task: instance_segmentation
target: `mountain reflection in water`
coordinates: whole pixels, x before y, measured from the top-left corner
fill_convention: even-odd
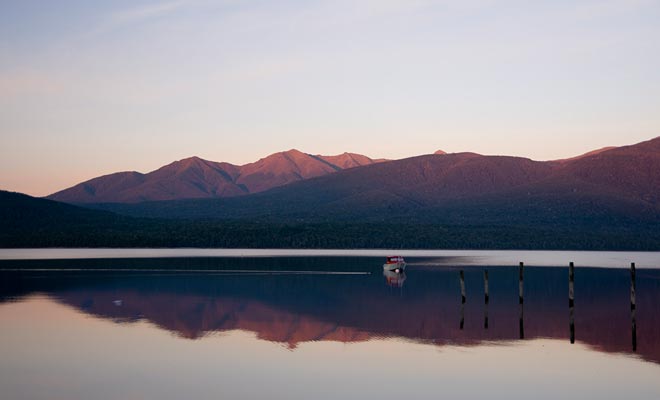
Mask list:
[[[282,343],[294,350],[300,342],[315,341],[357,342],[386,337],[403,338],[424,343],[470,346],[486,342],[507,344],[520,338],[517,268],[488,267],[490,296],[487,311],[484,305],[483,267],[469,267],[464,270],[467,300],[462,310],[458,268],[425,267],[422,262],[410,265],[406,273],[393,276],[383,274],[379,258],[281,261],[292,273],[267,274],[274,262],[270,259],[219,262],[222,268],[233,272],[169,272],[168,268],[188,261],[158,261],[166,267],[158,272],[140,271],[131,272],[41,271],[50,267],[77,266],[64,260],[56,264],[39,261],[39,271],[1,271],[0,301],[17,301],[34,293],[41,293],[88,314],[122,323],[146,320],[183,338],[199,339],[210,333],[234,330],[254,332],[260,339]],[[577,268],[575,274],[575,340],[599,351],[631,353],[630,279],[628,270]],[[549,338],[569,341],[568,279],[567,268],[527,267],[525,274],[524,339]],[[640,270],[637,274],[637,354],[647,360],[660,364],[660,270]],[[118,268],[139,266],[141,261],[98,261]],[[369,274],[308,274],[300,271],[365,272]],[[16,262],[12,266],[25,267],[25,263]],[[207,267],[214,262],[200,261]],[[486,310],[488,319],[487,328],[484,323]],[[238,263],[238,268],[227,268]]]

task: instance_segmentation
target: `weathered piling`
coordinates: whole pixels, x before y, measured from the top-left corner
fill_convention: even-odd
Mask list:
[[[569,300],[569,320],[570,342],[572,345],[575,341],[575,336],[574,313],[574,263],[570,261],[569,266],[569,294],[568,292]]]
[[[524,263],[520,261],[519,266],[519,335],[520,339],[524,339],[524,316],[523,293],[523,277]]]
[[[630,271],[631,275],[631,284],[630,289],[631,287],[630,301],[631,311],[634,311],[636,308],[636,272],[635,263],[631,263]]]
[[[484,271],[484,298],[485,302],[484,315],[484,329],[488,329],[488,316],[489,294],[488,274],[488,270],[486,268]]]
[[[523,287],[524,271],[523,273],[524,267],[524,263],[520,261],[519,266],[519,304],[523,305]]]
[[[632,340],[632,348],[635,353],[637,345],[636,330],[636,271],[635,264],[633,261],[630,268],[631,277],[630,296],[631,318]]]
[[[569,266],[569,294],[568,292],[569,300],[569,307],[574,307],[574,263],[570,261]]]

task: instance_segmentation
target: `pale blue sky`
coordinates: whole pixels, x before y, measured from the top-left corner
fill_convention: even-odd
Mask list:
[[[515,155],[542,160],[568,157],[603,146],[635,143],[660,134],[660,1],[631,0],[573,1],[416,0],[254,1],[227,0],[117,1],[0,1],[0,188],[42,196],[98,175],[124,170],[149,171],[174,160],[194,155],[213,160],[243,164],[277,151],[295,148],[311,153],[332,154],[351,151],[374,157],[401,158],[440,150]]]

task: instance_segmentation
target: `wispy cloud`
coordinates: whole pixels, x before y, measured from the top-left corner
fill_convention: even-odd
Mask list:
[[[179,0],[176,1],[153,3],[119,11],[112,14],[111,17],[111,21],[118,24],[142,21],[162,16],[173,12],[190,5],[194,2],[190,0]]]
[[[94,28],[87,32],[86,36],[95,36],[106,33],[125,26],[143,23],[147,22],[153,19],[164,17],[197,5],[206,0],[174,0],[170,1],[153,2],[146,4],[138,5],[128,8],[117,10],[101,16],[98,22]]]

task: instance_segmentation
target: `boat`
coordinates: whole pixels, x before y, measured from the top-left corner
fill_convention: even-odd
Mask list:
[[[403,272],[406,266],[406,262],[402,256],[389,256],[386,258],[386,262],[383,266],[384,271],[385,270],[397,272]]]

